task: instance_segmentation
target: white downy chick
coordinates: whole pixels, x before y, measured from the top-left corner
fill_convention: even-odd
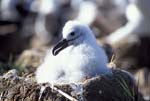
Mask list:
[[[107,67],[107,61],[108,63],[107,57],[103,49],[96,43],[96,39],[88,26],[81,23],[77,21],[68,21],[65,25],[63,29],[63,38],[53,49],[48,52],[44,60],[44,61],[39,67],[36,72],[36,78],[38,83],[43,83],[47,82],[52,83],[76,83],[82,81],[84,78],[89,77],[93,77],[100,74],[112,74],[111,70],[108,68]]]

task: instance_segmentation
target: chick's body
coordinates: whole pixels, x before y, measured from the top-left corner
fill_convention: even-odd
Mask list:
[[[71,44],[66,48],[61,51],[58,55],[54,56],[53,56],[51,51],[50,50],[51,54],[48,53],[43,63],[38,69],[36,73],[37,74],[36,77],[38,82],[41,83],[46,82],[55,83],[59,83],[63,82],[64,83],[68,82],[70,83],[82,81],[85,77],[91,77],[95,76],[99,74],[108,74],[111,72],[107,67],[107,57],[104,51],[96,42],[96,40],[90,29],[87,26],[81,25],[84,26],[84,30],[79,29],[81,34],[84,34],[83,36],[81,35],[80,38],[76,39],[72,42],[70,42],[74,44]],[[71,28],[67,29],[69,24],[66,24],[64,28],[65,31],[63,33],[67,32],[66,29],[68,30],[71,29],[76,29],[76,25],[78,27],[80,26],[77,24],[74,25],[74,22],[70,22],[73,23],[73,24]],[[62,37],[68,37],[68,35],[64,36]]]

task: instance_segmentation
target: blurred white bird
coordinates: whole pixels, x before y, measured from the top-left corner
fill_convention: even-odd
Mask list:
[[[87,77],[92,77],[101,74],[112,74],[111,70],[106,66],[107,64],[107,57],[103,49],[96,43],[96,39],[88,26],[81,23],[77,21],[68,21],[65,25],[63,29],[63,39],[51,50],[47,54],[44,61],[39,67],[36,72],[36,78],[38,83],[42,83],[46,82],[53,83],[74,83],[79,82],[86,78]]]
[[[149,36],[150,34],[149,35],[150,30],[149,25],[150,27],[150,11],[149,13],[150,8],[149,3],[150,5],[150,0],[130,0],[131,2],[128,6],[126,10],[126,16],[128,20],[127,24],[109,35],[110,36],[106,37],[106,41],[110,44],[113,45],[114,43],[114,45],[119,42],[123,40],[126,40],[131,43],[137,42],[138,37],[145,36]]]
[[[85,2],[81,2],[80,4],[78,17],[76,19],[82,22],[83,23],[88,24],[86,25],[91,25],[95,19],[96,17],[97,11],[98,13],[97,6],[97,5],[91,1],[83,1]],[[88,16],[86,16],[87,14],[88,11]]]

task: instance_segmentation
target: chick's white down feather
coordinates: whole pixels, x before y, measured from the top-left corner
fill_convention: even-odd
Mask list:
[[[96,40],[92,32],[88,26],[80,23],[77,21],[68,21],[65,25],[63,29],[63,38],[67,40],[73,39],[71,35],[70,37],[70,33],[73,32],[75,33],[75,39],[70,41],[68,44],[70,45],[64,49],[58,54],[55,57],[52,53],[52,50],[49,51],[46,56],[43,62],[39,67],[36,72],[36,78],[38,83],[42,83],[46,82],[53,83],[74,83],[82,81],[85,77],[91,77],[95,76],[99,74],[111,74],[111,70],[107,68],[107,57],[104,51],[96,42]]]

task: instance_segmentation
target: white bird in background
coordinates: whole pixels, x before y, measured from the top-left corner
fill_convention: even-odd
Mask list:
[[[83,23],[88,24],[86,25],[91,25],[94,21],[96,17],[96,15],[98,11],[97,6],[94,2],[90,1],[83,1],[80,3],[79,12],[79,13],[76,19],[82,22]],[[87,14],[88,11],[88,16],[86,16]],[[73,1],[75,0],[71,0]]]
[[[150,34],[149,35],[150,30],[149,25],[150,27],[150,8],[149,3],[150,5],[150,0],[130,0],[131,2],[128,6],[126,10],[126,16],[128,20],[127,24],[124,26],[120,28],[106,37],[106,41],[110,44],[112,44],[110,45],[116,44],[121,41],[123,40],[127,40],[129,42],[136,42],[138,41],[137,38],[143,36],[149,36]]]
[[[42,83],[46,82],[53,83],[74,83],[79,82],[86,78],[87,77],[93,77],[100,74],[112,74],[112,71],[108,68],[107,67],[107,57],[103,49],[96,43],[96,39],[88,26],[81,23],[77,21],[68,21],[65,25],[63,29],[63,38],[53,49],[48,52],[46,57],[45,57],[44,61],[39,67],[36,72],[36,78],[38,83]]]

